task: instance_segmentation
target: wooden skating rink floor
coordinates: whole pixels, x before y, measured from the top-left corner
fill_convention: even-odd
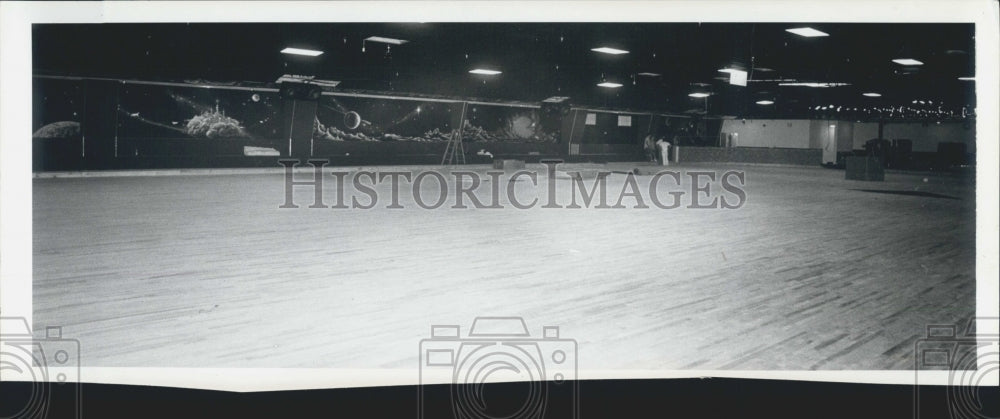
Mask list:
[[[285,177],[279,172],[260,174],[129,177],[40,178],[33,179],[33,303],[35,330],[60,324],[64,337],[79,339],[83,366],[416,368],[419,340],[429,337],[431,324],[458,324],[465,335],[475,316],[523,316],[533,336],[541,336],[543,326],[560,325],[562,337],[577,339],[580,369],[783,369],[787,370],[906,369],[914,366],[913,345],[930,324],[963,323],[975,313],[975,187],[971,179],[941,175],[887,174],[885,182],[846,181],[842,170],[767,166],[701,165],[698,169],[746,171],[747,202],[741,209],[544,209],[416,209],[406,182],[400,196],[405,209],[388,209],[389,186],[378,186],[380,204],[371,210],[311,209],[312,189],[295,188],[296,209],[282,209]],[[519,198],[544,197],[544,187],[518,181]],[[684,205],[690,202],[690,179],[684,176],[682,187],[664,179],[660,190],[687,190]],[[607,180],[613,203],[626,176],[616,173]],[[556,178],[562,205],[568,203],[570,179]],[[867,192],[860,189],[935,193],[946,197]],[[334,203],[334,181],[327,176],[325,201]],[[643,188],[651,176],[639,175]]]

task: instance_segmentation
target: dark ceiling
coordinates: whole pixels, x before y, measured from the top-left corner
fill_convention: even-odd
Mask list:
[[[960,76],[974,76],[974,28],[972,24],[923,24],[577,23],[394,23],[382,24],[298,23],[291,24],[217,23],[209,24],[134,24],[36,25],[33,30],[34,72],[44,74],[145,79],[272,82],[286,72],[342,81],[339,89],[371,90],[537,102],[549,96],[570,96],[573,105],[661,111],[675,113],[704,111],[707,102],[710,114],[749,117],[815,117],[861,119],[894,107],[917,107],[926,112],[939,108],[956,115],[966,105],[970,114],[975,103],[974,82],[957,80]],[[748,87],[732,86],[718,70],[732,65],[750,70]],[[820,88],[777,86],[777,79],[811,82],[841,82],[849,86]],[[301,57],[278,53],[286,45],[325,51],[319,57]],[[786,32],[787,28],[808,26],[829,33],[828,37],[806,38]],[[371,35],[404,39],[410,42],[389,48],[384,44],[361,41]],[[590,51],[603,45],[630,51],[626,55],[609,55]],[[476,66],[502,70],[498,77],[468,74]],[[909,68],[890,61],[896,58],[916,58],[925,64]],[[698,89],[713,93],[707,100],[687,96]],[[595,86],[602,80],[622,83],[620,89]],[[879,99],[861,96],[866,92],[879,92]],[[774,100],[774,105],[756,105],[760,99]],[[659,73],[659,77],[639,76],[641,72]]]

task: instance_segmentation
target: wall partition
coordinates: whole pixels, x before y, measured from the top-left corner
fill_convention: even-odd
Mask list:
[[[68,169],[78,169],[85,153],[84,119],[86,108],[85,82],[80,79],[36,79],[33,84],[32,123],[33,167],[64,167]]]
[[[649,135],[686,146],[717,142],[717,123],[701,118],[599,109],[543,107],[541,103],[497,102],[459,98],[416,97],[383,92],[327,91],[312,97],[285,97],[276,86],[214,83],[198,80],[175,82],[36,76],[33,81],[34,171],[207,167],[277,167],[277,158],[327,158],[331,165],[408,164],[440,164],[450,144],[461,144],[459,163],[489,163],[498,157],[534,162],[552,158],[570,161],[643,161],[643,139]]]
[[[279,147],[283,136],[282,111],[283,104],[276,91],[226,87],[169,85],[123,82],[120,87],[114,117],[117,122],[115,158],[184,158],[200,156],[226,157],[252,155],[257,151]]]
[[[598,109],[577,108],[572,111],[568,117],[570,128],[568,155],[573,156],[606,156],[611,159],[635,159],[644,160],[642,144],[646,136],[652,136],[655,140],[662,139],[676,145],[689,146],[711,146],[718,142],[719,122],[710,119],[645,113],[635,113]]]

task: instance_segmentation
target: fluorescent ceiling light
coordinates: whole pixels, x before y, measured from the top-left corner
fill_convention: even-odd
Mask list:
[[[698,98],[704,98],[710,96],[708,93],[695,92],[697,93],[692,93],[688,95],[689,97]]]
[[[720,69],[718,70],[719,72],[728,73],[742,72],[742,70],[740,70],[732,68],[723,68],[725,69]]]
[[[317,56],[323,54],[323,51],[304,49],[291,47],[287,47],[280,51],[281,53],[297,55],[313,56]]]
[[[501,74],[501,71],[496,70],[482,69],[479,68],[471,70],[468,72],[474,74],[489,75],[494,75]]]
[[[409,41],[405,40],[398,39],[376,36],[372,36],[365,39],[365,41],[378,42],[396,45],[401,45],[406,43]]]
[[[923,62],[910,58],[900,58],[898,59],[893,59],[892,61],[896,63],[901,65],[908,66],[923,65]]]
[[[754,68],[754,70],[762,72],[774,72],[775,70],[770,68],[762,67],[758,67]]]
[[[615,55],[626,54],[628,53],[628,51],[607,47],[600,47],[598,48],[593,48],[592,51],[598,52]]]
[[[863,93],[863,96],[870,97],[879,97],[883,96],[881,94],[872,92],[867,92],[869,93]]]
[[[786,31],[800,36],[807,37],[820,37],[829,36],[829,34],[823,32],[809,27],[802,27],[800,28],[794,28],[786,29]]]
[[[640,76],[657,77],[661,75],[662,74],[657,73],[647,72],[641,72],[637,74]]]
[[[759,100],[761,101],[757,101],[756,104],[763,105],[770,105],[774,104],[774,102],[770,100]]]
[[[958,80],[967,81],[975,81],[975,77],[971,76],[967,77],[958,77]]]
[[[784,82],[779,84],[779,86],[795,86],[810,87],[819,88],[834,87],[845,86],[849,85],[848,83],[830,82]]]
[[[608,82],[603,82],[598,84],[597,85],[597,86],[609,88],[616,88],[621,87],[624,85],[618,83]]]

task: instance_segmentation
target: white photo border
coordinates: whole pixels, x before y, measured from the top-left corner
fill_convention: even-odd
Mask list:
[[[32,183],[30,142],[23,140],[31,136],[31,82],[31,25],[35,23],[190,22],[447,22],[468,21],[495,22],[558,22],[581,21],[606,22],[783,22],[975,23],[976,42],[977,146],[977,235],[976,239],[977,317],[997,318],[1000,305],[998,254],[1000,219],[998,215],[998,144],[1000,119],[998,5],[992,0],[930,1],[877,0],[803,1],[707,1],[427,1],[239,2],[221,1],[193,2],[0,2],[0,181],[0,309],[3,315],[32,319]],[[407,370],[169,368],[114,368],[82,367],[80,376],[87,382],[248,391],[410,385],[418,383],[415,372]],[[913,384],[913,371],[808,371],[580,370],[578,379],[722,377],[894,384]],[[947,371],[930,373],[922,383],[948,384]],[[980,385],[998,385],[996,374]],[[980,330],[997,336],[998,330]]]

